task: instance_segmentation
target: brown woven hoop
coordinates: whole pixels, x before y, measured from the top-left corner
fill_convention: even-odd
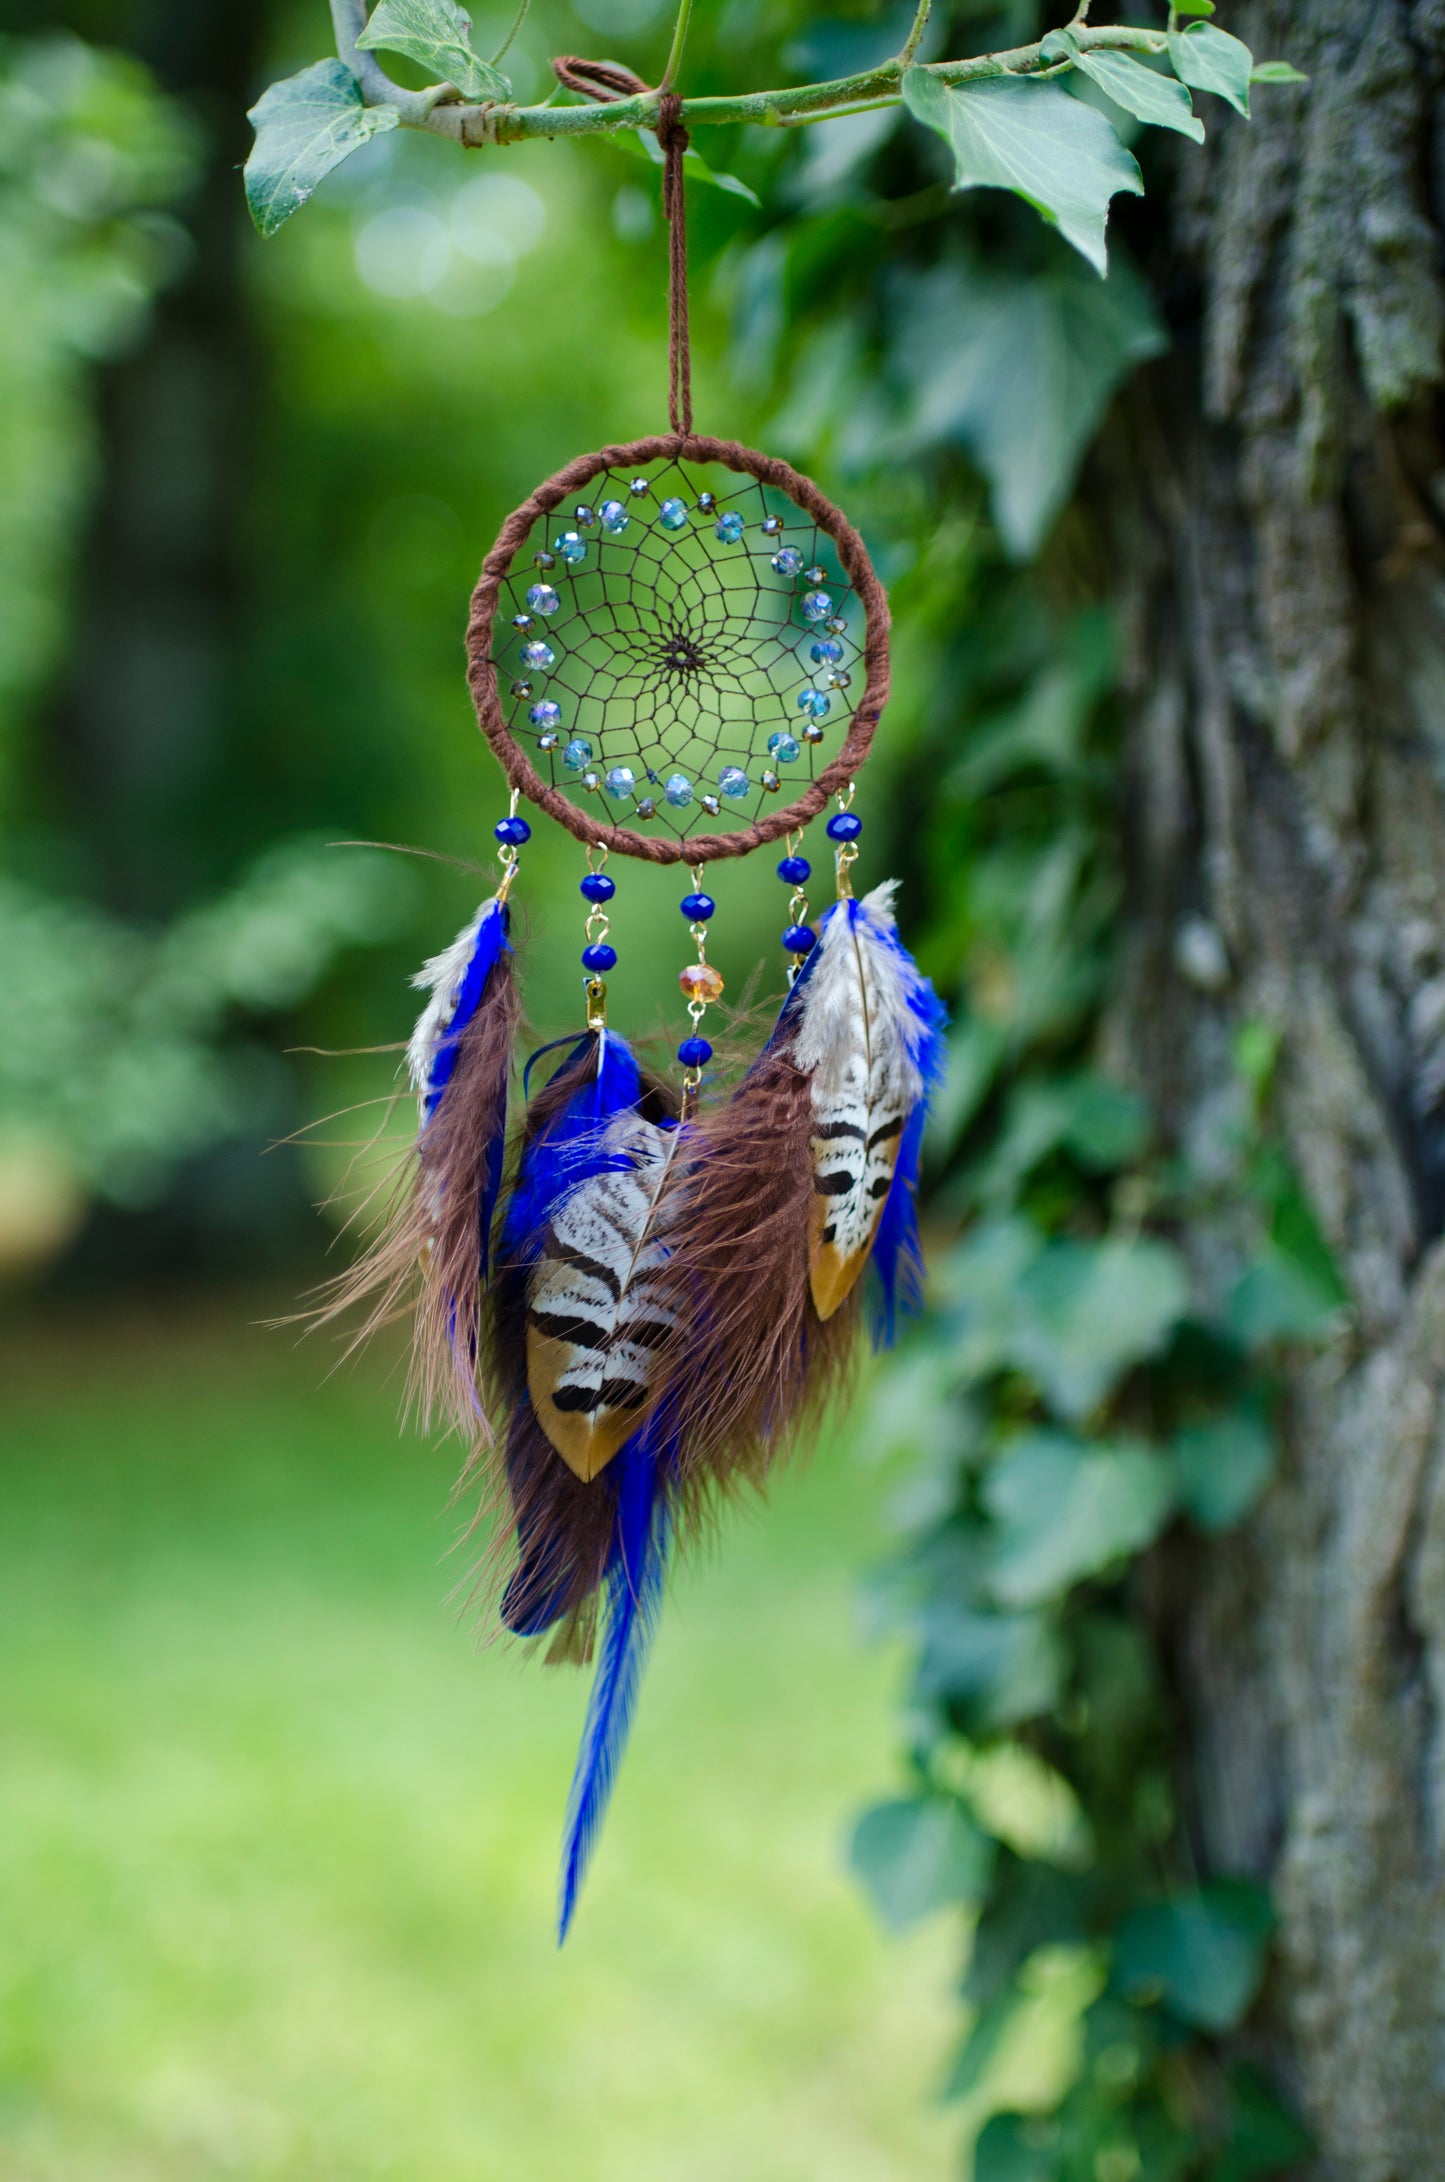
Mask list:
[[[867,757],[889,689],[889,614],[886,596],[859,534],[812,480],[782,461],[733,442],[695,434],[667,434],[609,447],[576,458],[544,482],[507,520],[486,559],[472,598],[467,636],[468,678],[480,726],[513,788],[587,844],[657,863],[707,863],[745,854],[802,827],[823,809],[831,796],[853,779]],[[839,753],[795,801],[735,831],[674,838],[645,835],[627,827],[594,818],[556,787],[543,781],[508,726],[500,701],[492,644],[499,594],[514,558],[536,522],[599,473],[666,458],[719,464],[788,495],[832,541],[866,616],[862,660],[867,681]]]

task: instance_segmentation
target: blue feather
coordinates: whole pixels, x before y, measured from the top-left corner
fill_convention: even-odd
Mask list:
[[[873,1246],[872,1263],[878,1278],[870,1300],[870,1329],[875,1349],[893,1345],[900,1320],[914,1317],[922,1307],[924,1269],[918,1228],[916,1196],[930,1095],[942,1082],[946,1064],[947,1010],[928,980],[922,977],[894,932],[885,941],[907,963],[911,976],[908,1007],[917,1029],[909,1049],[923,1079],[924,1093],[909,1116],[900,1146],[899,1156]]]
[[[429,1119],[436,1109],[453,1074],[462,1037],[475,1016],[492,969],[509,948],[509,913],[505,905],[495,900],[488,904],[478,924],[471,952],[448,1023],[434,1050],[424,1092],[424,1119]]]
[[[574,1065],[587,1051],[595,1036],[598,1048],[596,1069],[524,1154],[505,1216],[502,1239],[504,1253],[511,1264],[525,1263],[535,1251],[551,1213],[561,1196],[584,1180],[624,1162],[600,1150],[600,1138],[611,1121],[637,1105],[642,1089],[638,1063],[624,1039],[605,1029],[575,1042],[555,1074]],[[523,1084],[528,1084],[539,1052],[529,1061]]]
[[[606,1625],[567,1806],[559,1889],[559,1942],[566,1938],[583,1878],[602,1824],[630,1728],[643,1668],[662,1605],[670,1524],[662,1478],[678,1459],[677,1430],[656,1412],[613,1458],[619,1467],[614,1537],[606,1581]]]

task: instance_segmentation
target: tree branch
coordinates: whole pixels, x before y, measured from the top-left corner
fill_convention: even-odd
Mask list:
[[[355,41],[366,20],[365,0],[330,0],[339,56],[357,77],[367,104],[394,109],[401,125],[439,134],[470,148],[536,138],[606,134],[656,126],[660,89],[603,104],[519,106],[463,103],[446,85],[410,93],[392,82],[372,53],[359,51]],[[985,56],[921,64],[910,62],[928,20],[929,0],[921,0],[904,52],[867,72],[822,83],[732,95],[700,97],[683,101],[681,119],[689,129],[706,124],[799,125],[829,119],[859,107],[898,104],[905,66],[921,65],[945,84],[956,85],[1006,74],[1033,75],[1043,68],[1040,42]],[[1167,48],[1163,33],[1133,26],[1085,27],[1074,30],[1080,47],[1155,54]],[[684,0],[678,26],[685,30],[690,7]]]

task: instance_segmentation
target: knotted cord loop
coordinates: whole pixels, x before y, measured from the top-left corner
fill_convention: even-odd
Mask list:
[[[690,138],[681,120],[682,102],[680,95],[669,89],[660,95],[656,132],[664,154],[663,205],[669,232],[669,421],[680,450],[692,431],[692,414],[684,161]],[[653,95],[649,86],[623,64],[566,55],[553,57],[552,69],[560,85],[576,94],[603,104]]]

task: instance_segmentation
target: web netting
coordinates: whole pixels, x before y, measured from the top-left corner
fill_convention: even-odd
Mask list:
[[[700,830],[749,826],[780,803],[786,805],[838,755],[860,696],[865,612],[827,531],[783,491],[718,464],[667,459],[596,472],[583,489],[537,522],[516,552],[497,594],[491,649],[503,719],[543,781],[600,820],[681,839]]]

